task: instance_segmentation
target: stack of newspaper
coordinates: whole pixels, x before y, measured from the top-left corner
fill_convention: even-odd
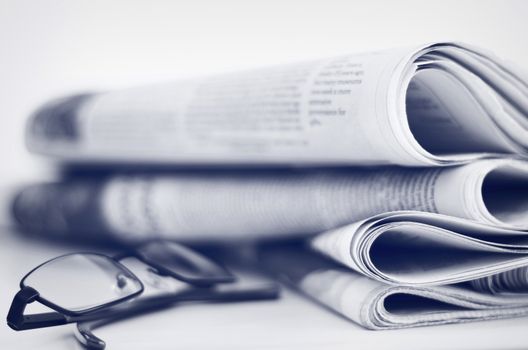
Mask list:
[[[68,166],[71,174],[57,183],[38,184],[23,189],[13,201],[13,214],[24,230],[48,235],[119,239],[134,242],[156,237],[186,241],[237,242],[304,237],[304,245],[277,244],[262,249],[261,262],[314,299],[369,329],[383,329],[528,315],[528,162],[524,160],[528,154],[528,80],[508,64],[479,49],[455,43],[439,43],[413,48],[396,49],[116,91],[82,94],[55,100],[40,108],[28,122],[26,141],[30,150]],[[96,167],[117,172],[98,171],[96,176],[85,176]]]

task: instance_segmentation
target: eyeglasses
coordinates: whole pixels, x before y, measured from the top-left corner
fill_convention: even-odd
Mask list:
[[[95,253],[76,253],[63,255],[49,260],[30,271],[20,282],[20,290],[13,299],[7,318],[8,325],[16,331],[77,323],[77,339],[88,348],[104,350],[105,342],[94,335],[92,330],[97,327],[121,319],[167,307],[172,304],[189,301],[229,302],[236,301],[276,299],[279,295],[279,287],[274,283],[263,283],[248,286],[238,283],[236,278],[229,270],[203,255],[180,244],[168,241],[152,241],[129,252],[112,257]],[[147,272],[152,278],[148,281],[142,280],[121,262],[129,258],[134,258],[146,267]],[[24,315],[25,307],[34,300],[54,310],[53,312]],[[160,294],[139,296],[145,291],[144,282],[158,290],[169,289]],[[168,280],[178,282],[180,288],[163,288],[163,282]],[[186,288],[181,288],[183,281]]]

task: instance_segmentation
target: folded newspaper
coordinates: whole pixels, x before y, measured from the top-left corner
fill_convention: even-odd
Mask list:
[[[26,140],[30,150],[67,162],[82,163],[240,164],[360,165],[375,164],[394,164],[408,166],[446,165],[498,154],[526,156],[528,152],[528,80],[508,64],[490,54],[467,45],[452,43],[437,43],[428,45],[346,56],[172,83],[166,83],[111,92],[81,94],[52,101],[38,110],[28,124]]]
[[[260,263],[272,273],[321,304],[368,329],[378,330],[463,322],[522,316],[528,315],[528,269],[524,267],[464,283],[436,286],[414,285],[394,285],[386,284],[345,268],[320,257],[302,246],[275,245],[260,249]]]
[[[275,171],[215,172],[195,172],[112,175],[101,179],[76,177],[59,182],[29,186],[19,192],[13,204],[14,216],[23,228],[61,235],[74,235],[87,234],[92,237],[109,235],[122,240],[141,240],[156,236],[184,240],[229,240],[267,238],[315,234],[389,211],[408,210],[445,214],[511,229],[528,230],[528,162],[501,159],[479,161],[455,167],[425,168],[414,169],[398,167],[363,169]]]
[[[495,227],[449,216],[438,214],[408,211],[384,213],[349,225],[328,231],[312,239],[312,247],[365,276],[390,284],[405,285],[433,285],[463,282],[528,265],[528,232]]]

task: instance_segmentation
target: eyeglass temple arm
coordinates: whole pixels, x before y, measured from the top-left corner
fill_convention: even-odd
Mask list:
[[[278,285],[274,283],[268,283],[248,288],[234,288],[230,290],[222,291],[217,291],[213,289],[205,288],[192,289],[186,292],[181,293],[147,297],[136,301],[131,304],[124,307],[118,306],[108,313],[107,317],[93,322],[78,322],[75,334],[78,341],[88,349],[99,350],[105,349],[106,343],[92,332],[94,329],[119,320],[147,313],[153,312],[159,309],[164,309],[172,304],[189,301],[226,302],[237,302],[257,300],[270,300],[278,298],[280,294],[280,289]]]
[[[7,316],[7,322],[10,327],[15,330],[23,330],[46,327],[61,325],[72,322],[74,320],[69,320],[66,316],[57,312],[40,313],[36,314],[24,315],[24,311],[27,305],[35,301],[40,294],[34,289],[30,287],[24,287],[16,294],[13,300]]]

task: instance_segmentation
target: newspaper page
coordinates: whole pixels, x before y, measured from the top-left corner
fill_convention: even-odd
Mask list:
[[[28,123],[26,141],[31,151],[72,163],[209,164],[352,165],[393,164],[408,166],[446,165],[496,154],[525,155],[528,144],[528,85],[511,67],[493,56],[461,44],[437,43],[413,48],[402,48],[220,75],[173,83],[164,83],[125,90],[74,96],[53,101],[39,109]]]
[[[302,246],[296,245],[289,246],[269,245],[260,248],[260,264],[270,272],[322,305],[340,314],[363,327],[374,330],[379,330],[464,322],[523,316],[528,314],[528,276],[526,267],[491,276],[487,279],[477,279],[469,283],[435,286],[390,285],[367,277],[357,272],[346,269],[321,257]],[[512,274],[518,278],[511,278]]]
[[[496,159],[480,161],[456,167],[410,169],[401,167],[363,169],[238,172],[229,171],[187,172],[143,175],[123,174],[101,179],[71,178],[58,183],[39,184],[25,188],[18,194],[14,203],[15,216],[21,225],[30,229],[40,226],[47,231],[80,234],[91,227],[95,235],[111,235],[123,240],[143,240],[157,236],[186,240],[212,240],[216,241],[315,234],[389,211],[408,210],[445,214],[512,229],[527,230],[528,220],[525,214],[528,206],[528,166],[526,162]]]

